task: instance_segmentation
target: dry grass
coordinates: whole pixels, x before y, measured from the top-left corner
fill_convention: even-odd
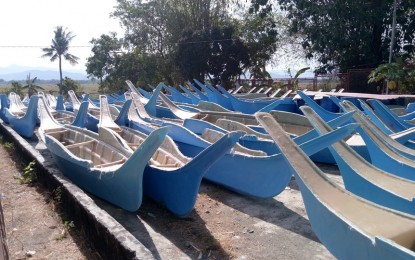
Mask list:
[[[87,93],[94,94],[98,93],[98,84],[93,82],[89,82],[87,83],[81,83],[81,88],[77,90],[79,91],[77,92],[83,92]],[[57,94],[59,90],[57,85],[53,83],[39,83],[41,84],[37,84],[44,89],[43,91],[45,92]],[[0,82],[0,93],[10,93],[11,83]],[[26,94],[27,91],[22,92]]]

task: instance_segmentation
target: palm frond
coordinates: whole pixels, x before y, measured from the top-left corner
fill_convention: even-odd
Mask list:
[[[64,56],[65,60],[69,61],[71,65],[72,64],[73,65],[78,63],[79,58],[71,54],[67,53]]]

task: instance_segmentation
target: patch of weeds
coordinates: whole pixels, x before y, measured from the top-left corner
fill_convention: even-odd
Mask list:
[[[71,228],[75,227],[74,222],[72,221],[66,221],[68,220],[64,221],[64,224],[65,228],[69,230]]]
[[[5,142],[3,145],[5,149],[9,150],[10,151],[14,150],[15,146],[14,143],[10,142]]]
[[[72,228],[76,226],[74,225],[73,221],[71,221],[65,220],[63,224],[64,227],[62,231],[55,239],[59,241],[64,239],[67,238],[69,231]]]
[[[56,241],[57,240],[59,241],[64,239],[67,238],[68,233],[66,228],[65,228],[63,229],[62,229],[61,233],[56,237]]]
[[[37,179],[37,174],[36,165],[35,161],[31,161],[23,170],[23,172],[21,177],[19,177],[19,180],[21,184],[30,184],[34,183]]]
[[[53,192],[54,196],[53,196],[56,203],[59,204],[62,202],[62,193],[63,195],[62,187],[60,186],[56,188]]]

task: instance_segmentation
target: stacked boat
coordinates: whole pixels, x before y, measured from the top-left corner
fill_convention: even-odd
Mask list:
[[[350,96],[342,100],[335,96],[344,93],[299,91],[291,98],[288,93],[278,98],[273,97],[281,90],[254,93],[238,94],[240,87],[231,93],[221,87],[199,82],[176,88],[160,84],[149,92],[135,86],[127,80],[130,91],[122,95],[100,96],[94,101],[86,95],[80,101],[73,91],[69,93],[73,112],[66,111],[62,96],[58,99],[41,93],[31,98],[27,109],[16,95],[0,95],[1,104],[0,117],[24,137],[31,138],[34,130],[50,151],[63,174],[84,190],[125,210],[136,211],[141,205],[144,195],[163,205],[177,216],[186,216],[193,209],[202,179],[208,180],[240,194],[262,198],[274,197],[283,191],[293,176],[300,187],[311,225],[319,238],[336,257],[347,259],[380,259],[415,258],[415,164],[413,112],[397,114],[380,101],[373,98],[359,99],[358,94],[353,100]],[[336,163],[343,178],[344,186],[337,186],[314,162]],[[329,109],[321,104],[323,99],[330,100],[338,109]]]

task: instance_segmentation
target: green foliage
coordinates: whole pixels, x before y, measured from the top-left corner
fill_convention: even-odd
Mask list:
[[[125,53],[119,56],[114,62],[114,67],[111,73],[107,76],[103,85],[102,91],[109,91],[113,92],[122,89],[127,90],[127,85],[125,84],[125,80],[130,80],[138,86],[144,86],[152,82],[157,82],[162,81],[165,79],[163,75],[161,75],[165,64],[161,58],[156,54],[142,54],[138,51],[132,51],[134,52]]]
[[[61,26],[57,26],[54,32],[54,38],[52,39],[52,43],[50,47],[46,48],[42,48],[43,53],[42,57],[49,57],[50,61],[54,62],[55,60],[59,60],[59,71],[60,75],[59,94],[63,94],[63,90],[62,66],[62,58],[68,61],[73,65],[78,63],[79,58],[73,55],[68,52],[70,43],[75,36],[76,35],[72,35],[72,32],[68,32]]]
[[[62,86],[62,90],[65,94],[66,93],[70,90],[72,90],[76,92],[80,90],[81,86],[78,82],[71,79],[71,78],[66,77],[63,79]],[[57,86],[59,87],[59,83]]]
[[[306,50],[308,59],[314,57],[322,64],[318,70],[322,73],[337,68],[342,72],[349,68],[359,68],[375,67],[388,60],[392,19],[392,7],[394,0],[385,0],[381,1],[375,0],[366,1],[334,0],[325,1],[291,0],[279,0],[280,5],[291,21],[290,33],[303,33],[305,37],[302,41],[302,46]],[[415,7],[415,1],[400,1],[397,10],[397,21],[396,42],[393,52],[407,55],[414,51],[415,29],[415,23],[412,18]]]
[[[184,78],[191,79],[197,79],[203,81],[205,76],[208,71],[208,62],[210,50],[210,32],[203,30],[195,31],[188,29],[183,32],[182,37],[179,41],[178,48],[175,60],[177,65],[183,73]]]
[[[233,26],[219,27],[214,26],[210,31],[203,30],[197,31],[188,30],[184,32],[182,39],[180,40],[176,58],[176,63],[182,71],[184,77],[190,79],[195,78],[203,82],[205,75],[212,75],[214,84],[219,81],[226,83],[232,78],[242,73],[242,67],[249,64],[249,57],[247,49],[243,43],[239,38],[234,36],[234,30]]]
[[[194,78],[204,80],[206,76],[210,77],[212,82],[220,81],[225,84],[245,70],[250,70],[255,77],[266,78],[270,76],[265,68],[272,58],[276,51],[287,22],[273,12],[273,2],[265,0],[260,1],[254,0],[250,1],[252,6],[250,10],[245,10],[241,16],[230,12],[230,8],[243,9],[244,4],[237,0],[226,1],[222,0],[159,0],[141,1],[117,0],[117,6],[111,15],[119,19],[125,29],[125,38],[117,39],[115,34],[105,35],[91,41],[93,45],[93,55],[88,59],[87,70],[89,75],[100,79],[100,91],[112,91],[125,88],[124,80],[128,79],[137,85],[141,86],[162,81],[172,85]]]
[[[114,69],[114,65],[117,58],[122,52],[121,48],[122,46],[121,40],[117,39],[117,36],[115,32],[112,32],[108,35],[102,34],[99,39],[91,39],[90,43],[93,44],[92,51],[93,55],[87,59],[86,68],[89,77],[97,77],[100,81],[100,89],[104,90],[104,78],[111,73]]]
[[[211,41],[212,39],[211,48],[209,53],[208,66],[208,73],[213,75],[212,83],[216,84],[217,81],[221,81],[224,86],[231,78],[241,74],[242,72],[242,67],[246,66],[250,63],[248,52],[248,50],[240,38],[233,37],[234,28],[230,26],[226,27],[216,27],[211,29]]]
[[[26,89],[27,89],[29,97],[37,94],[38,90],[44,90],[43,88],[36,84],[35,83],[37,79],[37,77],[31,79],[30,73],[29,73],[26,79],[26,85],[21,88]]]
[[[388,81],[395,83],[391,85],[397,84],[398,91],[403,92],[415,92],[415,59],[405,59],[399,58],[396,62],[392,63],[385,64],[381,64],[370,73],[368,83],[377,82]]]
[[[203,74],[205,70],[199,68],[195,70],[180,72],[176,58],[184,56],[178,53],[181,44],[178,44],[185,31],[188,30],[194,32],[210,32],[213,27],[220,28],[229,17],[226,11],[226,1],[220,0],[201,0],[199,1],[185,0],[137,1],[119,0],[115,11],[112,15],[119,18],[126,29],[124,41],[124,48],[133,55],[123,55],[122,59],[128,59],[128,62],[122,61],[118,61],[118,66],[111,75],[111,80],[115,81],[117,77],[135,77],[137,72],[129,75],[124,72],[132,69],[123,64],[136,65],[132,68],[146,74],[143,76],[153,80],[144,83],[166,81],[170,84],[186,79],[190,75]],[[199,48],[198,43],[206,45],[200,42],[191,44],[193,48]],[[180,60],[181,68],[192,68],[186,65]],[[149,71],[152,67],[156,67],[156,72]],[[141,74],[135,78],[141,81]],[[131,58],[135,58],[137,62],[132,62]],[[202,61],[206,61],[206,57],[202,57]],[[202,52],[198,55],[204,55]]]
[[[14,92],[15,93],[21,97],[23,96],[23,88],[22,84],[16,81],[12,81],[11,84],[12,85],[10,89],[10,92]]]
[[[29,163],[23,170],[22,176],[19,179],[20,183],[23,184],[30,184],[36,181],[37,177],[36,163],[33,161]]]
[[[299,83],[299,76],[300,76],[308,70],[310,69],[308,66],[297,71],[297,72],[293,77],[291,71],[290,67],[288,70],[288,72],[290,79],[290,84],[293,91],[296,91],[298,89]],[[282,85],[284,86],[288,85],[287,83],[286,85]]]
[[[278,37],[279,35],[277,28],[277,22],[271,14],[266,16],[265,17],[253,14],[246,14],[245,18],[241,22],[240,29],[240,33],[248,50],[251,62],[245,68],[250,69],[251,73],[254,78],[266,78],[270,75],[266,72],[265,68],[267,64],[271,59],[277,48]]]
[[[61,186],[57,187],[53,192],[53,196],[56,203],[57,202],[58,204],[62,202],[62,193],[63,195],[62,187]]]
[[[14,143],[10,142],[6,142],[2,145],[8,150],[14,150],[15,146]]]

